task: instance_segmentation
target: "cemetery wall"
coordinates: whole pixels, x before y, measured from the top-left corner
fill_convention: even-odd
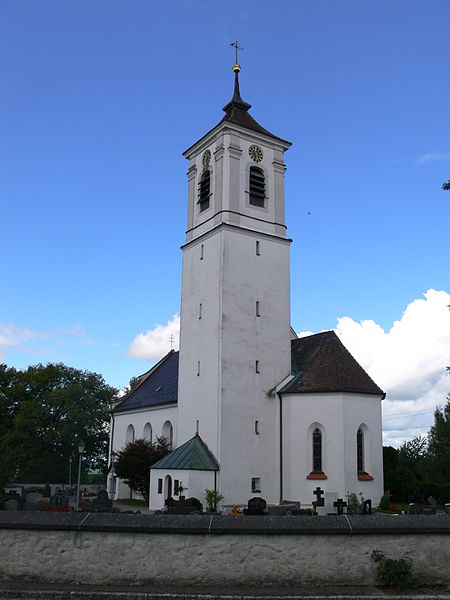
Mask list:
[[[187,585],[194,586],[229,585],[242,586],[318,584],[329,585],[374,585],[376,581],[376,567],[370,556],[375,547],[394,557],[400,557],[410,550],[413,555],[413,569],[420,582],[428,584],[448,584],[450,580],[450,516],[423,517],[419,516],[391,517],[254,517],[239,518],[221,517],[179,517],[132,515],[17,513],[13,516],[3,511],[0,515],[0,547],[4,549],[0,556],[0,581],[103,585]]]

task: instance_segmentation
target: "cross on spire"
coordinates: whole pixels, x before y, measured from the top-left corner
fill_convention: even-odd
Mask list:
[[[236,55],[235,56],[235,63],[233,67],[233,71],[235,72],[239,72],[240,70],[240,66],[238,62],[238,50],[245,50],[241,47],[239,47],[238,43],[239,42],[237,40],[229,45],[235,48]]]

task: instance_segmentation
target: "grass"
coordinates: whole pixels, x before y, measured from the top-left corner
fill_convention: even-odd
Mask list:
[[[138,499],[133,499],[127,498],[129,499],[118,499],[117,503],[130,506],[137,506],[146,507],[148,506],[148,502],[144,500]]]

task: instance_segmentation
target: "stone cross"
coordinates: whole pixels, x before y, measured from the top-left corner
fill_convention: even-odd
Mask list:
[[[333,506],[337,508],[337,514],[339,515],[341,515],[345,514],[343,512],[344,507],[347,507],[347,502],[344,502],[343,499],[339,498],[338,499],[338,500],[333,503]]]
[[[323,507],[324,505],[324,498],[321,496],[325,493],[324,492],[320,487],[316,487],[316,488],[317,489],[313,490],[313,494],[316,496],[316,500],[315,503],[317,507]]]

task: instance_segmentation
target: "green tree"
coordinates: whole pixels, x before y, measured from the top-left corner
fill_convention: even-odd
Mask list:
[[[450,394],[448,394],[446,404],[443,408],[437,407],[434,413],[434,424],[431,428],[428,435],[429,441],[429,448],[431,464],[431,469],[436,483],[446,484],[450,484]]]
[[[405,441],[398,450],[392,447],[383,447],[383,454],[384,476],[384,484],[385,490],[390,490],[393,496],[394,503],[400,501],[407,501],[412,489],[415,484],[420,484],[426,478],[429,462],[426,437],[417,436],[411,440]]]
[[[75,369],[61,363],[32,366],[22,372],[0,365],[0,471],[9,479],[31,482],[67,482],[69,457],[73,456],[76,465],[78,441],[83,440],[87,446],[82,459],[85,470],[105,470],[107,458],[109,418],[110,407],[117,391],[105,383],[101,375]]]
[[[450,190],[450,180],[447,180],[449,181],[443,183],[442,185],[442,189],[445,190]]]
[[[145,439],[137,439],[133,442],[129,442],[117,455],[114,462],[114,470],[116,475],[121,479],[133,490],[141,494],[148,501],[150,478],[150,467],[163,457],[169,453],[169,441],[164,437],[157,437],[156,442],[151,442]]]

